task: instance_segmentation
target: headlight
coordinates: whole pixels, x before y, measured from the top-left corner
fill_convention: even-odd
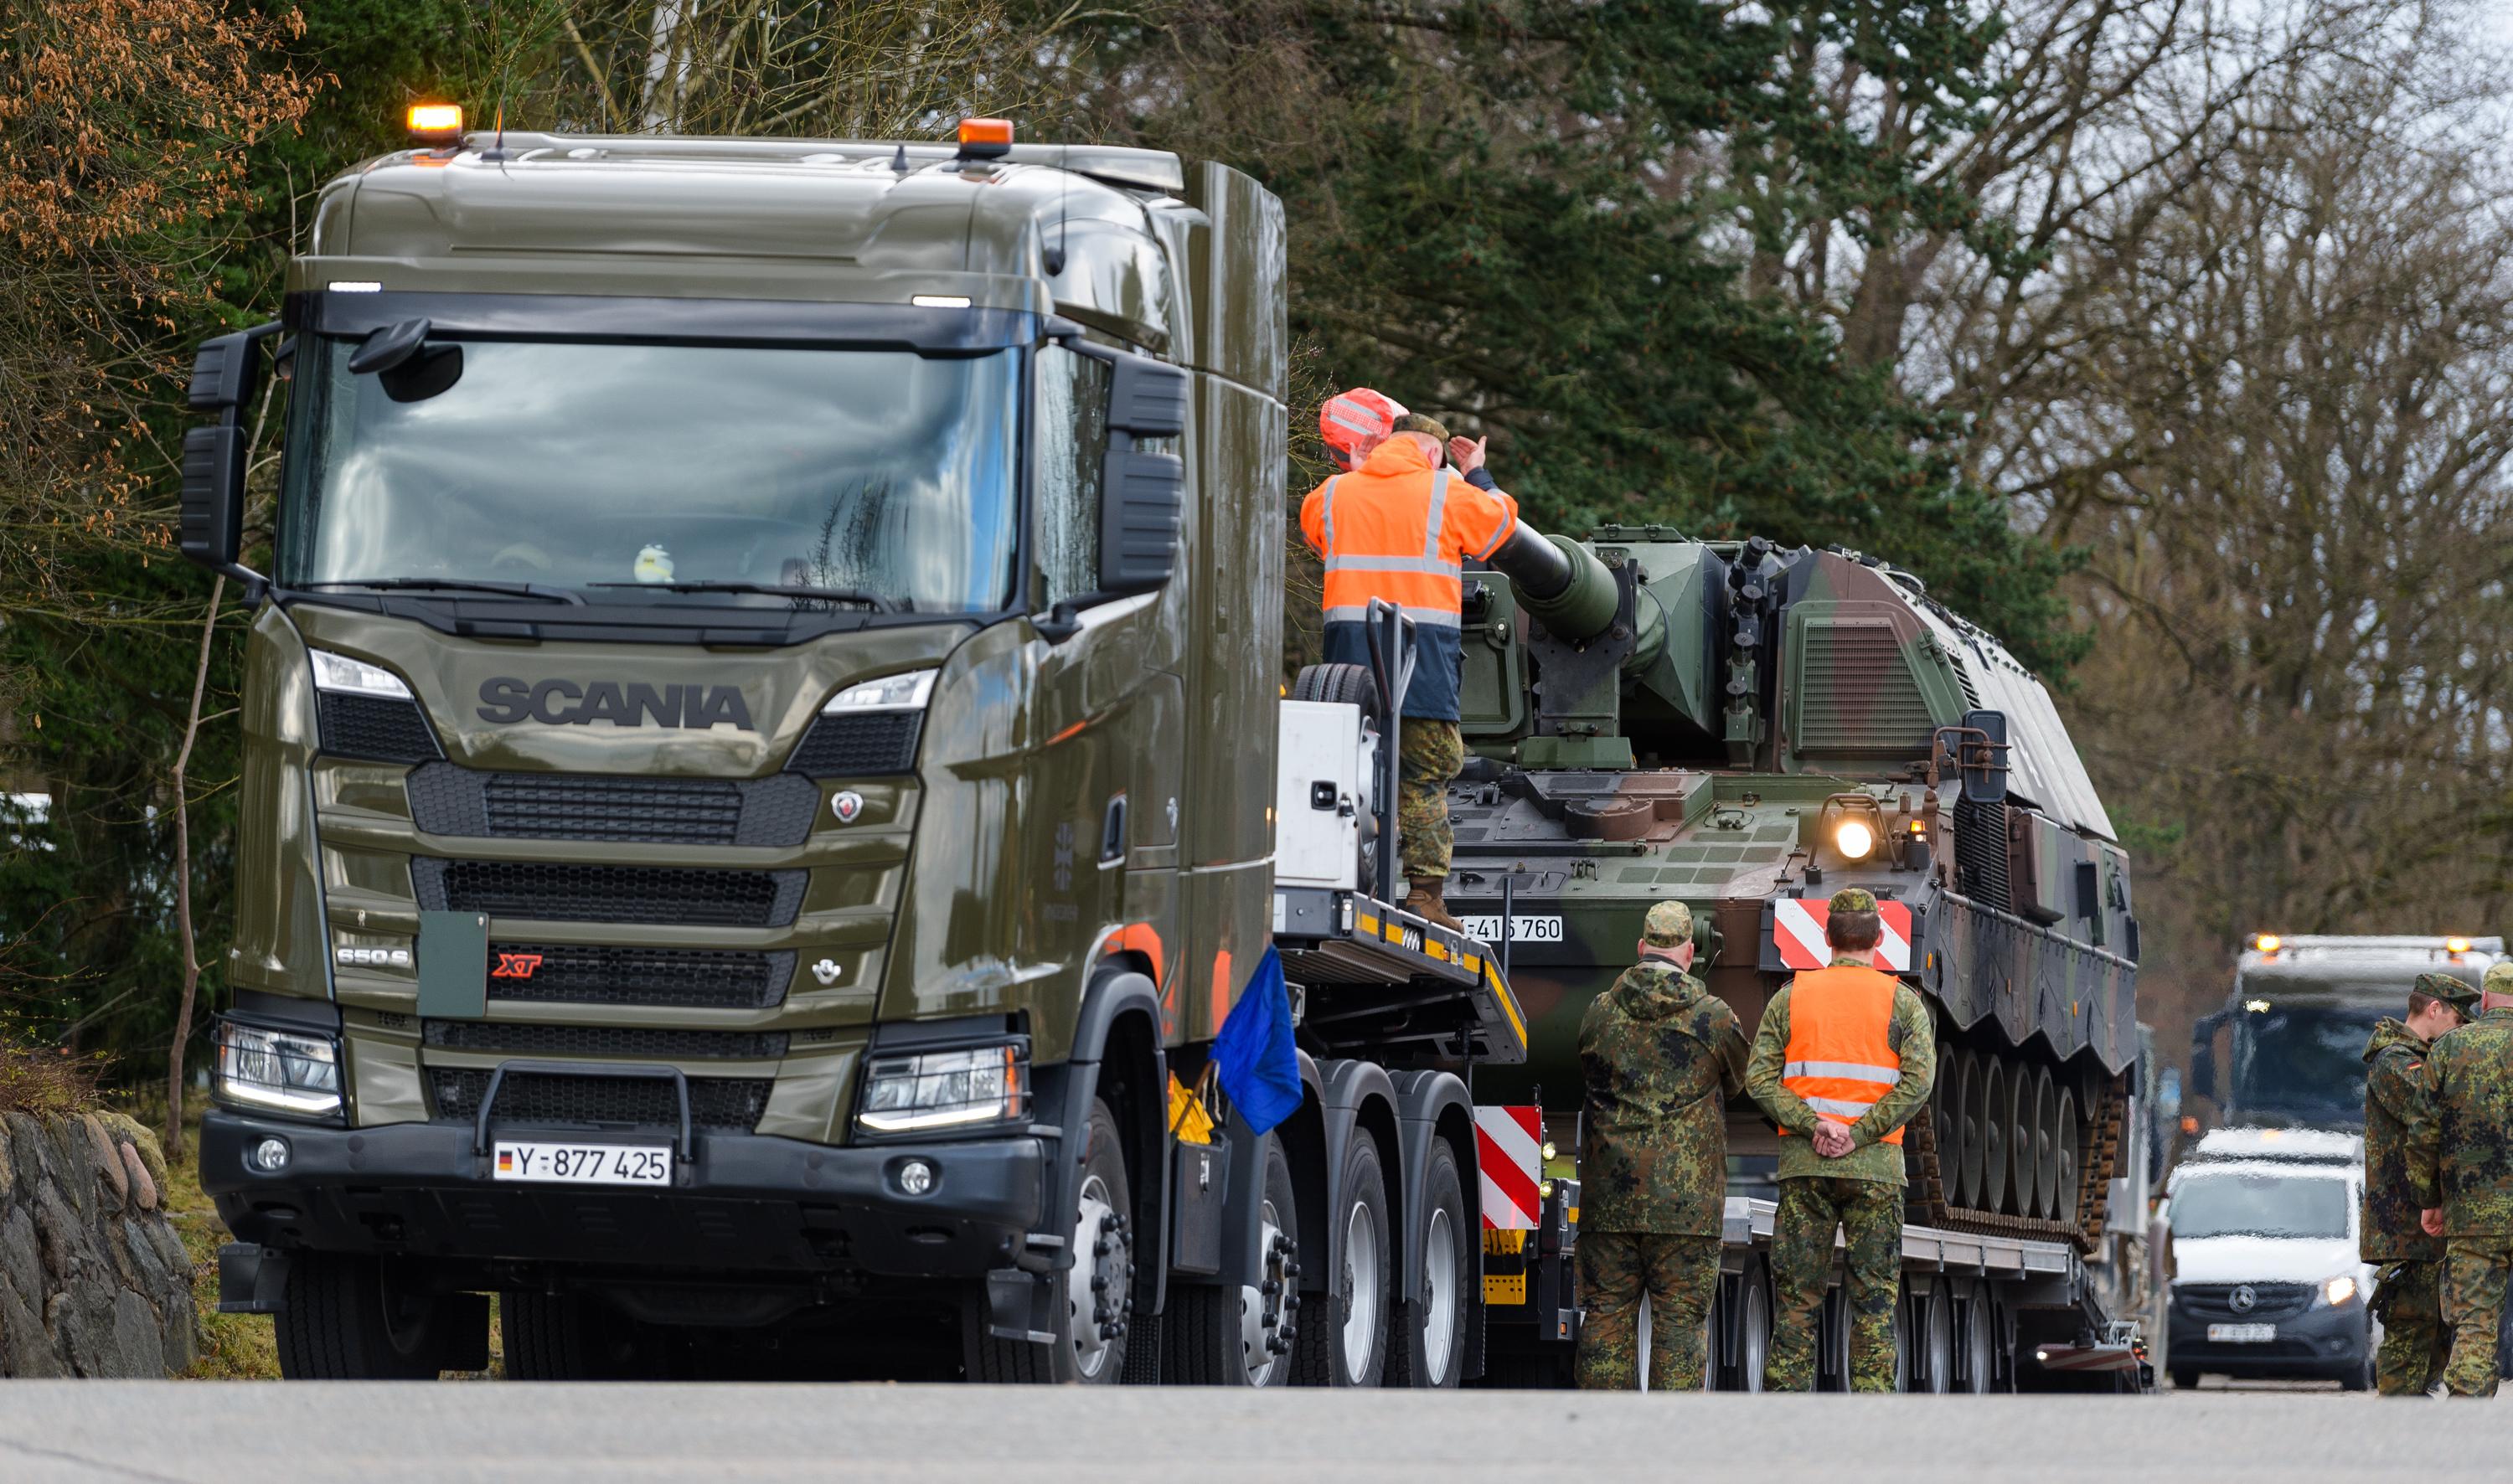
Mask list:
[[[937,1129],[1017,1119],[1026,1115],[1028,1072],[1025,1048],[1016,1043],[879,1059],[870,1064],[858,1122],[879,1134]]]
[[[926,709],[938,671],[930,669],[891,676],[852,685],[836,694],[822,708],[823,714],[857,714],[874,712],[916,711]]]
[[[2319,1290],[2319,1296],[2322,1303],[2329,1307],[2338,1307],[2349,1303],[2354,1299],[2358,1291],[2357,1279],[2351,1275],[2338,1275],[2326,1280]]]
[[[413,693],[403,680],[388,670],[354,658],[318,649],[309,649],[316,687],[323,691],[384,698],[413,699]]]
[[[323,1116],[337,1113],[342,1107],[338,1044],[331,1036],[276,1031],[229,1021],[219,1021],[216,1034],[217,1092],[221,1099],[232,1104],[298,1116]]]
[[[1841,855],[1850,860],[1863,860],[1873,851],[1876,841],[1875,831],[1866,821],[1857,818],[1844,819],[1835,829],[1834,843]]]

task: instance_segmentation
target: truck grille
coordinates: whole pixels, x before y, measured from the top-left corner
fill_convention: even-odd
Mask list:
[[[414,771],[407,783],[414,821],[422,832],[447,836],[777,847],[799,845],[807,838],[820,797],[818,788],[794,772],[753,780],[489,772],[434,762]]]
[[[807,871],[755,871],[461,860],[419,857],[411,862],[414,886],[421,909],[478,912],[500,917],[571,921],[636,922],[762,927],[790,924],[798,909],[808,875]]]
[[[662,1078],[554,1075],[514,1073],[503,1079],[492,1120],[494,1124],[591,1124],[662,1130],[677,1129],[680,1109],[675,1084]],[[693,1127],[713,1132],[750,1132],[763,1114],[773,1082],[770,1078],[687,1078]],[[468,1122],[475,1119],[493,1074],[489,1070],[437,1068],[427,1073],[438,1120]]]
[[[818,717],[789,759],[787,771],[810,777],[854,776],[912,772],[921,729],[922,713],[890,712],[856,715],[822,715]]]
[[[318,697],[318,722],[322,752],[328,756],[388,762],[420,763],[442,757],[433,732],[419,706],[411,700],[319,692]]]
[[[2294,1283],[2261,1282],[2246,1285],[2220,1283],[2176,1285],[2173,1293],[2174,1305],[2186,1317],[2203,1322],[2228,1322],[2270,1321],[2298,1315],[2310,1307],[2314,1285]],[[2238,1312],[2231,1302],[2233,1293],[2238,1286],[2250,1286],[2256,1296],[2252,1308]]]
[[[734,1032],[688,1029],[510,1024],[490,1022],[428,1020],[422,1026],[423,1044],[453,1050],[594,1060],[640,1057],[681,1059],[776,1059],[785,1055],[790,1035],[781,1032]]]
[[[529,978],[490,978],[487,997],[501,1001],[761,1009],[780,1004],[793,974],[794,955],[790,952],[751,952],[508,943],[492,944],[491,961],[507,962],[512,955],[538,958]]]

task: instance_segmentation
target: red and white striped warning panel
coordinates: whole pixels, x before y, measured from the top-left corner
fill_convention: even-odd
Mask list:
[[[1786,968],[1802,970],[1823,968],[1833,957],[1824,937],[1829,905],[1823,900],[1783,898],[1774,903],[1774,942]],[[1912,967],[1912,919],[1909,905],[1894,901],[1881,901],[1878,908],[1883,929],[1875,960],[1877,968],[1905,972]]]
[[[1488,1230],[1531,1230],[1538,1226],[1541,1206],[1538,1185],[1542,1175],[1540,1108],[1533,1106],[1479,1106],[1475,1108],[1482,1227]]]

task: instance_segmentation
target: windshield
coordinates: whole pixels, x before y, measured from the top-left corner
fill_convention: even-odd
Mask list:
[[[2290,1006],[2253,997],[2238,1014],[2233,1030],[2234,1070],[2230,1118],[2239,1123],[2361,1128],[2367,1067],[2362,1058],[2375,1023],[2391,1010],[2375,1006]],[[2384,999],[2405,999],[2404,993]]]
[[[673,596],[664,584],[734,584],[849,590],[914,612],[1000,611],[1012,602],[1016,550],[1021,355],[1011,349],[953,359],[903,351],[432,340],[413,363],[377,374],[347,371],[359,341],[322,337],[299,347],[277,575],[285,587],[418,578],[587,589],[593,601],[707,601]],[[783,605],[792,598],[733,600]]]
[[[2170,1201],[2170,1220],[2174,1240],[2240,1234],[2306,1238],[2346,1236],[2351,1203],[2345,1180],[2332,1177],[2224,1171],[2185,1175]]]

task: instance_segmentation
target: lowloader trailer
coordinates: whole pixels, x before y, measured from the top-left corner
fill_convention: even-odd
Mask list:
[[[253,611],[245,660],[238,906],[199,1172],[236,1240],[220,1254],[220,1308],[271,1314],[290,1378],[405,1378],[484,1367],[494,1300],[509,1378],[878,1375],[1038,1381],[1448,1386],[1523,1365],[1556,1376],[1576,1333],[1576,1177],[1544,1167],[1536,1110],[1475,1106],[1474,1069],[1525,1063],[1530,1045],[1506,953],[1392,906],[1392,672],[1315,674],[1280,696],[1287,351],[1281,206],[1244,175],[1157,151],[1014,143],[1009,125],[972,119],[952,143],[463,134],[442,109],[414,112],[415,141],[324,186],[278,322],[207,342],[193,376],[180,547],[240,584]],[[1223,1022],[1272,953],[1298,1024],[1301,1103],[1264,1137],[1199,1089]],[[267,573],[241,565],[248,433],[285,386],[280,485]],[[1978,1261],[1967,1275],[2025,1306],[2051,1274]],[[1735,1242],[1739,1315],[1752,1308],[1750,1217]]]

